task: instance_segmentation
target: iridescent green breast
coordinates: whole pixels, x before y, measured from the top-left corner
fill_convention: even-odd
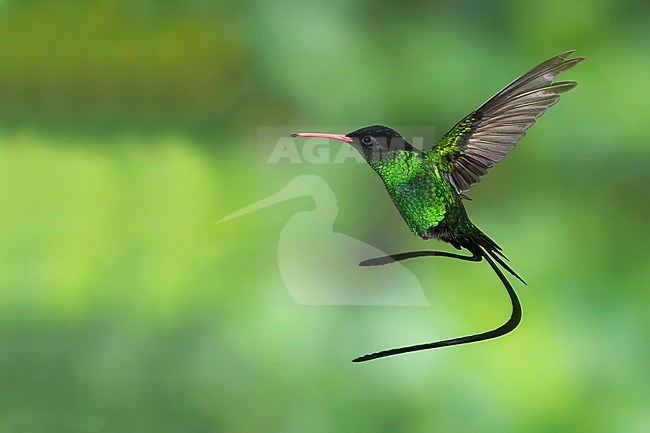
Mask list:
[[[436,166],[432,163],[421,158],[418,154],[408,151],[399,151],[388,161],[372,162],[371,167],[378,173],[384,182],[387,190],[395,205],[410,229],[414,234],[424,237],[430,237],[428,230],[443,221],[456,198],[450,184],[442,178]]]

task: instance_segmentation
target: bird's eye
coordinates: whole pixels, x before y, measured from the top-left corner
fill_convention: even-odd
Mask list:
[[[361,143],[367,145],[371,144],[373,140],[371,136],[365,136],[361,139]]]

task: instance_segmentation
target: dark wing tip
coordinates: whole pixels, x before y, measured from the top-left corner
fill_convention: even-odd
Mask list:
[[[558,57],[565,58],[570,56],[576,52],[576,49],[572,49],[555,56]]]
[[[572,49],[555,56],[555,58],[561,58],[565,60],[576,52],[576,50],[574,49]],[[581,57],[579,58],[571,59],[574,60],[580,59],[580,61],[584,60],[586,58]]]
[[[559,82],[555,82],[550,86],[547,87],[550,89],[554,89],[558,94],[567,92],[575,88],[578,84],[576,81],[561,81]]]
[[[555,57],[549,60],[559,59],[564,64],[569,66],[565,69],[565,70],[569,69],[586,59],[585,57],[567,58],[572,55],[577,50],[570,50]]]

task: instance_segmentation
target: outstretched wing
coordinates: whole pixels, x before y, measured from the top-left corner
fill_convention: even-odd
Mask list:
[[[556,76],[579,63],[583,58],[566,59],[575,51],[569,51],[552,58],[529,70],[455,125],[436,145],[426,151],[426,156],[434,159],[445,176],[459,193],[469,190],[471,186],[479,182],[491,167],[505,156],[525,134],[526,132],[547,109],[558,101],[561,94],[574,88],[578,83],[569,81],[552,83]]]

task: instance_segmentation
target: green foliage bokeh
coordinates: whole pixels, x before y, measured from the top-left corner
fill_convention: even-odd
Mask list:
[[[648,150],[650,77],[650,8],[644,2],[517,2],[383,2],[338,0],[316,3],[286,0],[272,2],[115,0],[9,1],[0,2],[0,342],[0,432],[396,432],[644,432],[650,427],[648,244],[650,157]],[[508,309],[487,266],[451,262],[408,265],[431,291],[432,308],[302,306],[276,299],[282,285],[275,256],[279,231],[293,213],[311,208],[307,200],[296,200],[220,226],[214,221],[281,188],[296,174],[316,174],[328,180],[338,199],[336,230],[391,251],[403,248],[446,248],[411,238],[373,174],[360,165],[300,165],[288,171],[259,166],[256,132],[259,126],[307,125],[432,125],[439,135],[524,70],[549,57],[574,47],[587,60],[565,75],[580,85],[544,116],[515,150],[472,191],[469,212],[474,221],[501,245],[530,286],[518,286],[524,305],[524,323],[514,334],[497,341],[359,365],[348,362],[365,351],[477,331],[502,321]]]

